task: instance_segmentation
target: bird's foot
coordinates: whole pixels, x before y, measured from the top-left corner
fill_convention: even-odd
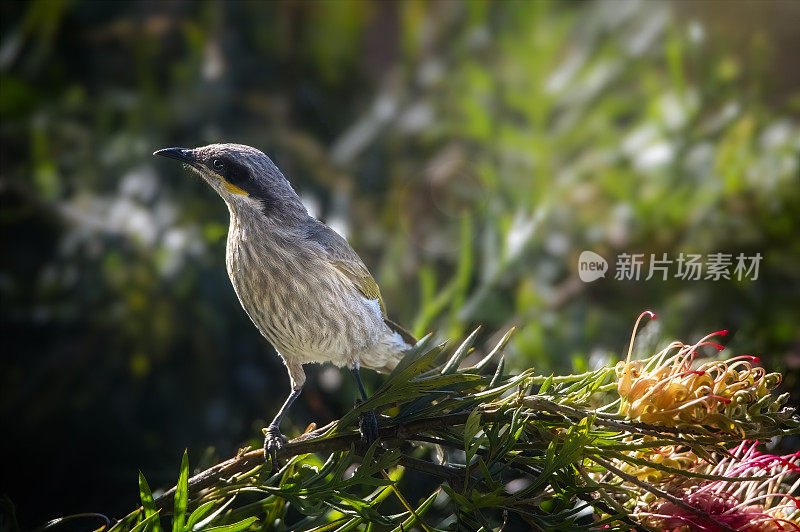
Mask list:
[[[278,427],[274,425],[270,425],[269,427],[262,429],[265,437],[264,442],[264,452],[265,462],[268,461],[271,465],[272,471],[276,471],[278,469],[277,456],[278,452],[282,449],[287,442],[286,438],[280,431]]]
[[[361,437],[361,440],[365,448],[369,448],[378,437],[378,424],[376,415],[374,411],[369,411],[361,414],[359,418],[359,429]],[[356,406],[360,405],[362,401],[356,401]]]

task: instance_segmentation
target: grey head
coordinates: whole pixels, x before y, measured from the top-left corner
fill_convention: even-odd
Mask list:
[[[221,143],[195,148],[168,148],[155,151],[154,154],[181,161],[196,172],[225,200],[232,214],[242,214],[256,210],[273,219],[302,218],[307,217],[307,211],[288,181],[269,157],[259,150],[243,144]]]

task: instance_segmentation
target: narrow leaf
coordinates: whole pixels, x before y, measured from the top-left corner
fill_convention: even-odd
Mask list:
[[[174,498],[173,532],[184,532],[185,516],[188,499],[188,471],[189,471],[187,450],[185,450],[182,458],[179,477]]]
[[[471,348],[477,335],[480,330],[480,325],[470,334],[454,352],[441,371],[441,375],[453,373],[457,370],[460,364],[470,351]]]
[[[158,510],[154,502],[153,496],[148,484],[144,476],[140,470],[139,475],[139,488],[142,505],[144,512],[145,522],[153,522],[151,518],[155,515],[158,516]],[[152,530],[155,532],[160,532],[161,530],[159,519],[155,518]]]
[[[465,450],[468,450],[471,446],[473,440],[481,428],[480,424],[481,418],[481,414],[479,410],[475,408],[469,415],[465,424],[464,435],[464,440]]]
[[[404,532],[410,530],[415,523],[416,525],[417,517],[423,517],[428,510],[432,505],[436,499],[440,491],[436,490],[426,500],[421,503],[414,513],[409,516],[400,526],[392,530],[392,532]],[[425,530],[429,530],[422,522],[421,524]]]
[[[186,523],[185,529],[190,530],[209,512],[213,509],[215,505],[221,501],[212,500],[205,503],[200,506],[193,511],[189,517]]]
[[[255,517],[250,517],[236,523],[218,526],[205,529],[204,528],[204,532],[240,532],[250,527],[259,518]]]
[[[161,530],[160,525],[158,512],[148,517],[143,521],[132,528],[130,532],[143,532],[148,529],[154,532]]]
[[[510,339],[512,334],[515,330],[515,327],[511,327],[501,339],[495,346],[488,355],[487,355],[475,365],[475,369],[479,372],[484,369],[493,358],[503,349]]]
[[[434,335],[430,332],[429,334],[420,339],[414,347],[406,353],[386,380],[389,381],[393,380],[396,376],[404,370],[421,356],[429,351],[429,345]]]
[[[214,512],[198,523],[194,524],[193,527],[198,530],[205,530],[205,527],[210,524],[227,510],[227,509],[236,499],[236,495],[234,495]]]
[[[549,390],[553,383],[553,374],[551,374],[551,375],[547,377],[541,386],[539,392],[537,393],[542,394],[543,394],[547,392]]]
[[[490,383],[489,387],[491,388],[496,386],[498,382],[502,379],[505,362],[505,356],[501,357],[494,375]]]

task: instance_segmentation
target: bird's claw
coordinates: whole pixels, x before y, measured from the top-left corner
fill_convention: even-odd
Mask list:
[[[371,446],[374,441],[378,439],[378,425],[376,416],[374,411],[371,411],[363,413],[359,420],[359,427],[361,438],[364,443],[367,447]]]
[[[287,442],[286,437],[282,434],[277,426],[271,425],[263,430],[264,436],[264,454],[265,462],[270,462],[272,471],[276,471],[278,469],[277,456],[278,453]]]
[[[374,411],[363,412],[359,417],[359,429],[362,442],[366,448],[369,448],[378,437],[378,424],[376,415]],[[356,406],[362,403],[356,400]]]

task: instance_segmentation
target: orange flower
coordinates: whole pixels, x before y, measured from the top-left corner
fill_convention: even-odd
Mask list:
[[[695,366],[694,362],[699,355],[698,349],[709,345],[720,351],[725,347],[709,340],[714,337],[727,335],[727,330],[713,332],[692,345],[676,341],[648,359],[641,361],[630,361],[635,335],[640,321],[646,316],[655,319],[655,314],[647,311],[639,316],[633,331],[626,361],[616,365],[617,389],[621,399],[620,414],[645,423],[666,426],[700,425],[743,434],[745,429],[773,422],[789,395],[774,398],[770,393],[782,380],[779,373],[766,374],[763,368],[753,365],[759,361],[758,357],[741,356],[728,360],[713,360]]]

